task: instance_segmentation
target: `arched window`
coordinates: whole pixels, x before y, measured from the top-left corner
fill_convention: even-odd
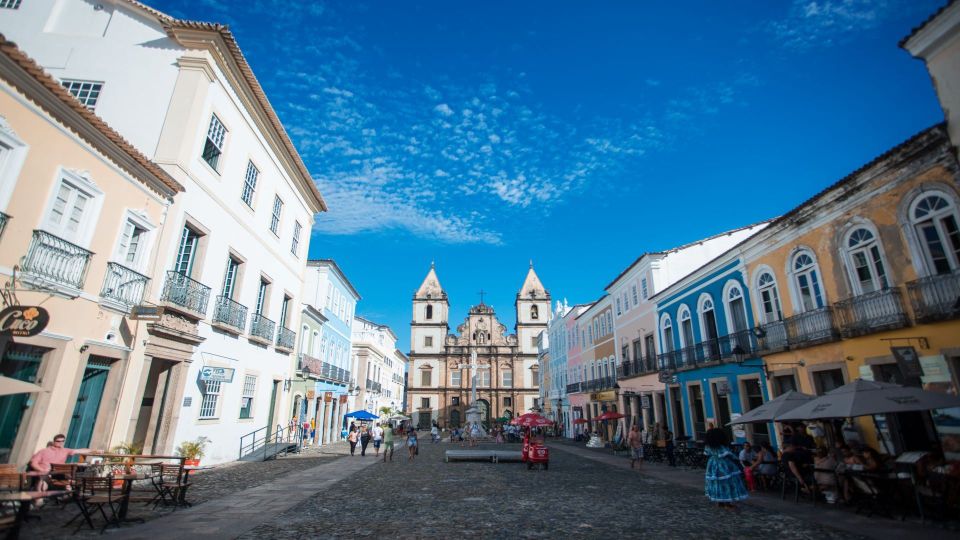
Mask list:
[[[743,291],[741,285],[735,280],[729,280],[725,286],[724,291],[724,297],[726,305],[727,324],[732,334],[748,330],[745,301]]]
[[[951,273],[960,267],[960,220],[954,200],[941,192],[928,192],[916,200],[911,207],[910,218],[930,274],[938,275]]]
[[[307,325],[303,325],[301,329],[300,338],[301,338],[300,345],[300,350],[301,354],[308,354],[310,350],[309,333],[309,329]]]
[[[530,315],[531,319],[536,320],[539,318],[538,306],[534,305],[533,304],[530,308]]]
[[[319,358],[319,353],[321,344],[320,335],[318,331],[314,331],[313,333],[311,349],[312,349],[311,355]]]
[[[701,326],[702,341],[707,341],[716,340],[719,336],[717,325],[716,316],[712,299],[709,294],[704,294],[700,297],[698,309]]]
[[[795,255],[792,260],[791,267],[798,300],[798,308],[802,312],[818,309],[824,306],[822,288],[816,263],[812,254],[807,251],[801,251]]]
[[[683,305],[678,312],[678,319],[680,323],[681,331],[680,335],[682,347],[688,347],[695,344],[691,315],[689,308]]]
[[[672,322],[670,317],[668,314],[664,314],[661,320],[661,348],[664,353],[674,351],[674,346]]]
[[[855,292],[859,294],[864,294],[887,288],[888,284],[883,259],[881,246],[875,234],[867,228],[860,227],[853,230],[847,235],[845,245],[847,265]]]
[[[761,304],[763,323],[770,323],[782,320],[782,311],[776,281],[774,276],[770,271],[764,270],[759,275],[757,282],[757,288]]]
[[[429,304],[426,306],[425,315],[425,319],[430,320],[433,318],[433,306]]]

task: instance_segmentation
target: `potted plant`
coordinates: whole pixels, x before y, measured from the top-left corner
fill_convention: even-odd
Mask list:
[[[115,446],[111,449],[111,453],[118,454],[123,454],[131,456],[137,455],[142,453],[143,445],[140,443],[128,442],[124,442]],[[129,474],[133,472],[133,466],[135,462],[134,457],[128,457],[124,458],[113,458],[121,463],[110,467],[114,474]],[[114,482],[115,487],[122,487],[123,481],[119,480]]]
[[[183,441],[180,445],[177,450],[178,455],[185,458],[184,465],[189,466],[198,466],[202,457],[204,456],[205,448],[210,440],[206,436],[202,436],[192,441]]]

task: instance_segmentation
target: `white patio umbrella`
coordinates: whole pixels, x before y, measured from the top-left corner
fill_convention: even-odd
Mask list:
[[[16,394],[40,392],[43,391],[42,387],[28,382],[3,376],[0,376],[0,395],[12,395]]]
[[[816,398],[816,396],[814,396],[794,391],[788,391],[774,399],[767,402],[760,406],[753,409],[727,424],[731,425],[751,423],[765,423],[779,420],[782,415]]]
[[[960,407],[960,398],[948,394],[923,390],[919,388],[902,386],[895,384],[858,379],[848,384],[837,388],[778,417],[777,421],[792,421],[849,418],[855,417]]]
[[[388,420],[393,421],[411,420],[410,419],[410,417],[402,415],[403,414],[400,414],[389,417]]]

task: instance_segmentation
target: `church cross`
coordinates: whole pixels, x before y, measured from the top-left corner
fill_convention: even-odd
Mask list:
[[[484,301],[485,290],[484,292],[482,288],[479,292],[480,298],[480,304],[483,305]]]
[[[490,369],[490,367],[486,365],[482,365],[478,364],[476,350],[471,351],[471,364],[464,364],[462,363],[455,366],[459,369],[467,368],[471,370],[472,385],[471,392],[471,405],[475,405],[476,401],[477,375],[477,370],[484,369]]]

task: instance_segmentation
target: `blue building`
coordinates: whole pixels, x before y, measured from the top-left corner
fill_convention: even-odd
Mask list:
[[[652,300],[657,303],[660,379],[666,386],[667,426],[676,436],[702,440],[710,425],[726,429],[735,442],[749,440],[755,443],[771,441],[772,424],[746,425],[743,431],[726,426],[732,419],[768,401],[767,386],[761,360],[754,352],[757,348],[748,288],[745,283],[745,267],[737,252],[731,250],[703,266],[654,296]]]

